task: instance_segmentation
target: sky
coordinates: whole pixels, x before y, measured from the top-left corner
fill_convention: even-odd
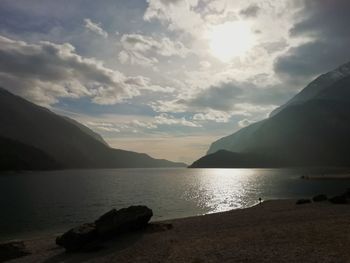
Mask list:
[[[350,61],[350,15],[350,1],[346,0],[117,0],[92,0],[2,0],[0,4],[0,86],[35,103],[77,120],[102,135],[112,147],[146,153],[154,157],[190,163],[205,154],[211,143],[218,138],[228,135],[243,127],[267,117],[271,111],[288,100],[317,76]]]

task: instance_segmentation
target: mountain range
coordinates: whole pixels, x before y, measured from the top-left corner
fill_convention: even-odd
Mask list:
[[[0,88],[0,170],[21,170],[54,169],[97,168],[128,168],[161,167],[183,167],[187,165],[181,163],[177,163],[161,159],[155,159],[146,154],[112,148],[105,142],[101,136],[78,122],[69,118],[58,115],[48,109],[34,104],[20,97],[15,95],[4,89]]]
[[[320,76],[313,81],[292,99],[272,112],[268,118],[248,126],[226,137],[220,139],[212,143],[206,155],[193,163],[190,167],[291,167],[330,167],[350,167],[350,161],[350,81],[350,62],[334,70]]]

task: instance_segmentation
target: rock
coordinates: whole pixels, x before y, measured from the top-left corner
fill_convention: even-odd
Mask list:
[[[330,202],[334,204],[347,204],[348,202],[348,198],[347,200],[346,195],[343,195],[339,196],[335,196],[329,199]]]
[[[80,250],[84,248],[89,244],[97,239],[97,236],[96,227],[94,223],[86,223],[82,225],[74,228],[68,231],[61,236],[56,238],[56,244],[63,247],[68,251],[76,251]]]
[[[345,198],[350,198],[350,189],[347,189],[345,193],[343,194],[347,197]]]
[[[101,237],[107,237],[131,231],[138,230],[143,228],[147,225],[153,214],[152,210],[145,206],[132,206],[118,210],[114,209],[101,216],[98,220],[95,221],[97,234]]]
[[[328,197],[326,195],[322,194],[314,196],[312,200],[315,202],[320,202],[328,200]]]
[[[94,251],[101,248],[100,244],[103,239],[107,237],[112,237],[119,234],[141,229],[147,226],[148,222],[153,215],[153,211],[145,206],[132,206],[118,210],[114,209],[101,216],[95,223],[87,223],[72,229],[68,231],[56,239],[56,244],[63,247],[69,252],[80,251]]]
[[[11,243],[6,243],[0,244],[0,262],[2,262],[6,261],[20,257],[22,257],[30,254],[31,253],[27,252],[25,246],[23,242],[9,242]]]
[[[311,203],[311,200],[309,199],[300,199],[298,200],[297,200],[296,204],[298,205],[302,204],[306,204]]]

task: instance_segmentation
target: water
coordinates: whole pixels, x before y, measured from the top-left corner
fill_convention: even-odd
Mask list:
[[[100,215],[113,208],[120,208],[131,205],[142,204],[149,206],[154,212],[154,220],[160,220],[199,215],[252,206],[257,203],[259,196],[265,200],[272,199],[310,197],[315,194],[321,193],[330,194],[338,194],[350,186],[350,181],[344,180],[300,180],[301,172],[296,170],[276,169],[110,169],[108,170],[77,170],[4,174],[0,176],[0,239],[21,238],[38,235],[61,232],[80,223],[93,221]]]

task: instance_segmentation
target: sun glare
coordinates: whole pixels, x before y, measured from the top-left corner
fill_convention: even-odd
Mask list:
[[[247,22],[240,21],[236,22],[227,22],[223,24],[215,26],[209,31],[209,44],[212,54],[223,62],[227,62],[236,57],[244,55],[254,44],[254,36],[251,30],[250,26]]]

